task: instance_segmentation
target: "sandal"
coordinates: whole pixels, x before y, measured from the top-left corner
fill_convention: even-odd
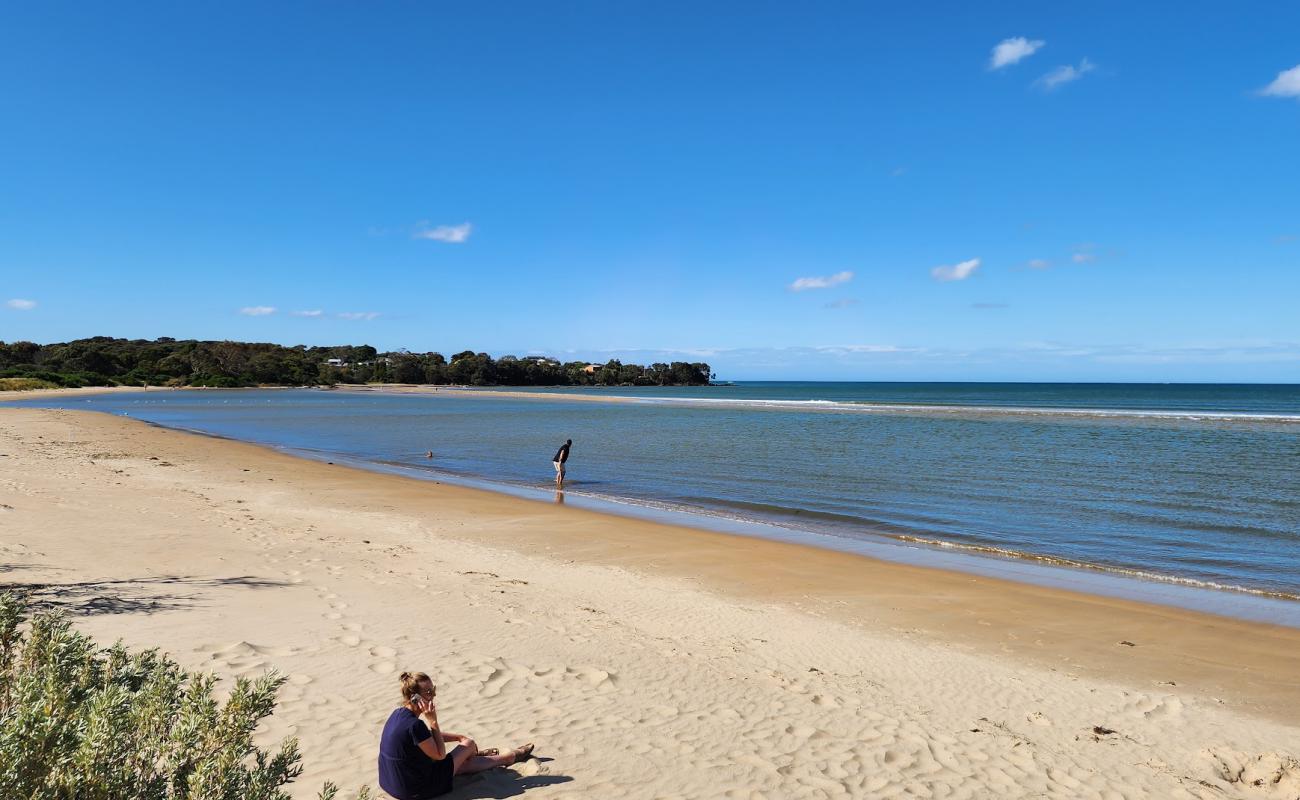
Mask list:
[[[531,758],[534,748],[534,743],[529,743],[519,748],[518,748],[513,751],[514,757],[514,763],[525,761]]]

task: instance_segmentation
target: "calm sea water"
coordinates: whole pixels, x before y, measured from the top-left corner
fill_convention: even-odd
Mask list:
[[[1214,385],[827,383],[745,383],[730,387],[576,390],[587,396],[633,398],[608,402],[573,401],[534,389],[535,397],[377,394],[307,390],[171,391],[20,403],[106,411],[166,425],[325,455],[521,487],[546,487],[554,474],[549,460],[564,438],[573,438],[569,493],[651,508],[688,510],[712,519],[758,520],[835,541],[886,538],[1296,600],[1300,599],[1300,386]]]

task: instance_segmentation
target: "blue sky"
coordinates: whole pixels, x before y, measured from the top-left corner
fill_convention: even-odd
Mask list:
[[[93,335],[205,338],[564,356],[708,360],[723,378],[1300,381],[1300,5],[1212,3],[602,3],[7,3],[0,35],[0,339],[48,342]]]

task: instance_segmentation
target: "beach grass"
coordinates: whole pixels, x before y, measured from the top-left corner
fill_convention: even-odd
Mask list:
[[[63,388],[56,384],[45,380],[30,378],[14,378],[0,378],[0,391],[25,391],[45,389],[54,389]]]

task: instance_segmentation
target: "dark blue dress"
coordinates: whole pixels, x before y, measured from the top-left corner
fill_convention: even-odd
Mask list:
[[[452,789],[454,763],[450,755],[440,760],[432,760],[419,747],[420,743],[430,738],[432,734],[424,722],[406,707],[399,707],[389,716],[382,734],[378,764],[379,784],[383,790],[397,800],[423,800],[447,793]]]

